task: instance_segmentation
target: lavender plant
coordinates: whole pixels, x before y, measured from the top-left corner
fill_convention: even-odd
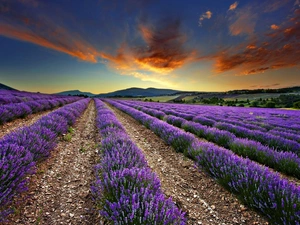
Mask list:
[[[186,121],[179,117],[173,116],[169,116],[168,124],[176,123],[176,120],[180,120],[182,128],[186,131],[193,133],[200,137],[217,144],[223,147],[228,148],[237,154],[255,161],[274,169],[277,171],[282,172],[288,175],[291,175],[298,178],[300,175],[300,161],[299,157],[295,154],[290,152],[279,152],[274,149],[267,146],[263,146],[260,142],[248,140],[249,139],[240,139],[230,132],[226,130],[220,130],[214,127],[210,127],[202,124],[190,121]],[[239,128],[241,132],[243,130],[248,130],[244,128]],[[131,104],[126,104],[133,106],[132,102]]]
[[[57,136],[66,131],[68,127],[67,120],[75,115],[79,116],[87,106],[89,99],[85,99],[66,106],[53,112],[48,115],[43,117],[31,126],[22,128],[10,133],[0,140],[0,221],[4,221],[7,215],[11,213],[12,211],[9,205],[12,201],[13,197],[26,190],[27,181],[26,176],[34,171],[34,167],[36,163],[44,159],[50,155],[50,151],[55,147]],[[58,115],[62,111],[64,111],[64,117]],[[74,108],[77,110],[75,114]]]
[[[130,139],[126,134],[124,129],[112,112],[108,110],[100,100],[95,100],[98,114],[96,123],[100,132],[102,139],[100,151],[101,155],[101,161],[95,168],[96,180],[91,188],[94,198],[102,216],[106,218],[110,223],[117,224],[178,224],[182,225],[186,223],[183,213],[175,206],[171,199],[166,199],[161,190],[159,180],[155,174],[151,172],[141,151]]]
[[[230,151],[210,143],[201,142],[194,138],[192,139],[187,151],[190,157],[194,159],[199,168],[207,172],[221,184],[237,195],[245,204],[262,212],[269,220],[272,224],[299,225],[300,217],[300,188],[293,183],[283,178],[277,173],[275,173],[266,167],[260,165],[248,159],[241,158]],[[107,100],[112,104],[132,116],[142,118],[138,115],[143,113],[134,109],[111,100]],[[162,135],[169,138],[177,128],[173,126],[173,130],[164,130],[166,133]],[[155,128],[155,125],[150,124],[150,128]],[[155,118],[153,118],[154,123],[158,123]]]
[[[41,100],[28,101],[28,102],[13,103],[2,105],[0,105],[0,125],[18,118],[23,118],[33,113],[41,112],[42,111],[52,109],[59,106],[77,101],[80,98],[75,97],[71,97],[63,99]]]
[[[26,175],[28,175],[34,171],[35,161],[34,163],[32,154],[23,147],[16,144],[6,143],[8,142],[2,142],[0,145],[0,222],[4,222],[7,215],[8,215],[13,211],[9,206],[13,198],[17,193],[25,191],[27,182]]]
[[[277,224],[294,225],[299,224],[300,218],[300,188],[294,184],[285,179],[281,178],[279,174],[274,173],[267,168],[257,164],[248,159],[244,159],[237,156],[231,152],[213,145],[207,146],[208,145],[202,146],[202,143],[198,142],[193,144],[191,148],[194,155],[197,151],[196,160],[196,164],[216,179],[221,184],[237,195],[247,205],[260,211],[269,219],[272,224]]]

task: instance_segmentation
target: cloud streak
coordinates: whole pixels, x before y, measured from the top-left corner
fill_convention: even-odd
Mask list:
[[[194,50],[188,50],[185,46],[187,39],[186,35],[182,32],[180,19],[168,18],[164,18],[153,23],[145,20],[141,20],[136,24],[135,29],[140,39],[131,42],[124,40],[122,44],[118,47],[116,54],[111,53],[114,49],[98,49],[95,44],[89,42],[86,37],[63,26],[62,20],[53,22],[45,15],[36,15],[28,16],[28,13],[21,11],[15,12],[10,9],[14,8],[10,4],[6,4],[7,8],[2,6],[0,14],[0,35],[10,38],[34,44],[66,54],[76,58],[82,61],[93,63],[103,63],[117,72],[121,75],[126,75],[135,77],[144,81],[150,81],[160,83],[167,83],[166,76],[176,69],[180,68],[188,62],[194,54]],[[34,0],[16,0],[32,7],[39,7]]]
[[[252,35],[254,32],[257,20],[258,20],[258,16],[257,13],[255,13],[252,7],[248,6],[236,11],[234,15],[231,18],[231,23],[229,27],[230,34],[233,36],[244,35]]]
[[[38,45],[50,49],[67,54],[80,60],[89,62],[96,63],[101,55],[96,49],[77,33],[73,32],[61,25],[46,17],[46,15],[41,16],[36,13],[29,13],[31,8],[21,8],[17,10],[15,8],[14,1],[10,2],[8,1],[3,4],[1,8],[5,6],[6,10],[0,12],[0,35],[10,38]],[[34,8],[39,7],[39,3],[34,0],[18,0],[17,2],[21,3],[29,7]]]
[[[249,87],[256,88],[268,88],[277,87],[281,85],[280,83],[273,83],[275,84],[267,85],[253,85]]]
[[[216,60],[215,70],[218,74],[224,72],[231,70],[237,70],[240,75],[248,75],[260,73],[263,73],[269,70],[299,66],[300,62],[300,8],[294,11],[294,16],[290,19],[281,27],[277,27],[266,33],[264,39],[256,43],[248,43],[245,48],[240,52],[239,49],[233,50],[226,50],[219,53],[214,56]]]
[[[292,0],[273,0],[271,1],[267,1],[267,4],[265,8],[264,12],[272,12],[276,11],[285,5]]]
[[[0,23],[0,35],[19,40],[32,43],[37,45],[57,51],[64,53],[77,58],[81,60],[90,62],[95,63],[97,62],[97,57],[101,54],[91,46],[81,40],[72,38],[62,30],[59,31],[59,33],[52,35],[46,32],[42,35],[32,31],[23,27],[19,27],[13,26],[9,24]]]

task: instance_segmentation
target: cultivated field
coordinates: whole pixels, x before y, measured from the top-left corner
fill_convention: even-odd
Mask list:
[[[5,224],[176,224],[282,224],[293,225],[300,224],[300,111],[292,111],[269,109],[206,106],[105,99],[88,99],[56,96],[9,91],[0,93],[0,175],[0,221]]]

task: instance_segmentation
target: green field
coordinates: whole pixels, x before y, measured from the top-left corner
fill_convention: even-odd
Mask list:
[[[247,99],[251,100],[264,99],[276,98],[283,94],[281,93],[258,93],[256,94],[242,94],[227,98],[225,96],[224,100],[236,100],[234,99],[243,100],[247,100]],[[293,93],[285,93],[286,95],[291,94],[300,94],[300,93],[295,93],[295,92]]]
[[[149,100],[151,99],[153,101],[166,102],[174,99],[180,96],[181,95],[175,95],[171,96],[160,96],[152,97],[138,98],[141,100],[145,101],[146,99]]]

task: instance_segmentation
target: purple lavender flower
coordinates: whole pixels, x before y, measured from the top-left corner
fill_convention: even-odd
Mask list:
[[[160,188],[160,183],[156,175],[151,172],[141,151],[130,139],[122,126],[111,111],[107,109],[101,101],[97,100],[95,101],[98,114],[96,122],[99,129],[102,139],[100,150],[101,156],[101,162],[95,168],[96,180],[91,188],[95,201],[100,210],[100,214],[110,222],[116,224],[185,224],[186,220],[183,213],[178,209],[171,199],[165,199]],[[139,119],[143,118],[147,120],[147,117],[140,117]],[[151,119],[147,122],[151,125]]]
[[[5,218],[11,211],[7,206],[11,201],[14,196],[21,192],[26,190],[26,185],[27,181],[25,176],[33,172],[35,164],[33,160],[32,154],[23,147],[16,145],[18,144],[13,144],[2,142],[0,145],[0,222],[3,222]]]

